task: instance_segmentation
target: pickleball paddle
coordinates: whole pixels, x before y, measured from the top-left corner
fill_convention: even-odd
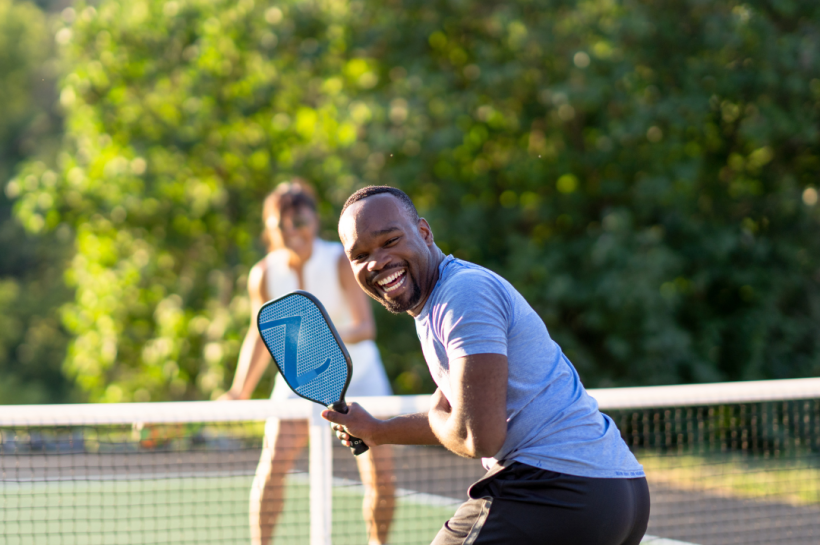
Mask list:
[[[327,313],[319,300],[308,292],[297,290],[262,305],[257,317],[257,323],[260,334],[278,369],[289,387],[299,396],[342,413],[348,413],[348,408],[344,397],[352,376],[352,366],[350,357]],[[350,436],[352,454],[359,456],[370,448],[360,439]]]

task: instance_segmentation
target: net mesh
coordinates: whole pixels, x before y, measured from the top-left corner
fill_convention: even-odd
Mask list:
[[[820,399],[755,402],[717,405],[610,411],[623,435],[644,467],[650,486],[652,502],[650,533],[702,544],[771,544],[778,543],[801,544],[820,543]]]
[[[94,544],[249,543],[252,519],[278,543],[308,544],[310,532],[309,468],[306,423],[280,426],[263,440],[270,410],[236,411],[232,408],[256,401],[215,404],[151,404],[152,415],[133,406],[83,407],[84,413],[72,419],[66,407],[0,407],[0,544]],[[815,544],[820,542],[820,387],[815,380],[796,394],[776,382],[765,386],[765,397],[738,394],[726,386],[726,402],[715,401],[714,392],[695,388],[672,395],[666,390],[593,391],[647,471],[652,497],[652,513],[647,542],[713,544]],[[333,446],[332,543],[367,543],[368,528],[363,518],[363,504],[376,502],[375,524],[389,525],[388,543],[427,544],[466,496],[467,487],[485,472],[477,461],[462,459],[436,447],[394,447],[384,451],[378,469],[357,459],[344,446]],[[279,448],[279,473],[265,485],[259,474],[277,474],[264,463],[273,448]],[[254,497],[267,494],[266,508],[253,514]],[[667,400],[653,407],[644,402],[654,396]],[[396,409],[394,404],[379,412],[385,415]],[[367,403],[372,412],[380,400]]]

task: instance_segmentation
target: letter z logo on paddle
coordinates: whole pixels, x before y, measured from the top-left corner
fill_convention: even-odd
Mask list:
[[[350,356],[320,301],[310,293],[297,290],[264,304],[258,311],[256,323],[265,346],[273,358],[278,370],[289,387],[299,396],[339,412],[346,413],[348,408],[344,398],[353,371]],[[350,436],[350,447],[354,455],[359,455],[368,450],[368,446],[360,439]]]
[[[270,329],[283,326],[285,327],[285,339],[284,362],[282,362],[282,370],[288,384],[293,388],[297,388],[310,382],[317,378],[329,368],[331,361],[330,357],[318,368],[298,374],[297,360],[298,356],[298,345],[301,327],[302,316],[294,316],[266,322],[259,325],[260,331],[266,331]]]

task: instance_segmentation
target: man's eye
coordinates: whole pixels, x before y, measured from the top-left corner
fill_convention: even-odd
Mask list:
[[[395,237],[395,238],[390,239],[386,242],[384,246],[386,247],[394,245],[399,239],[399,237]]]

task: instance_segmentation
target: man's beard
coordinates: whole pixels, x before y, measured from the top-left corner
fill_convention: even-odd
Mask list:
[[[419,302],[421,298],[421,291],[418,282],[410,274],[408,269],[407,276],[407,281],[412,281],[412,292],[407,300],[403,302],[399,300],[388,299],[381,295],[374,296],[373,298],[383,305],[385,309],[394,314],[402,314],[415,307]]]

